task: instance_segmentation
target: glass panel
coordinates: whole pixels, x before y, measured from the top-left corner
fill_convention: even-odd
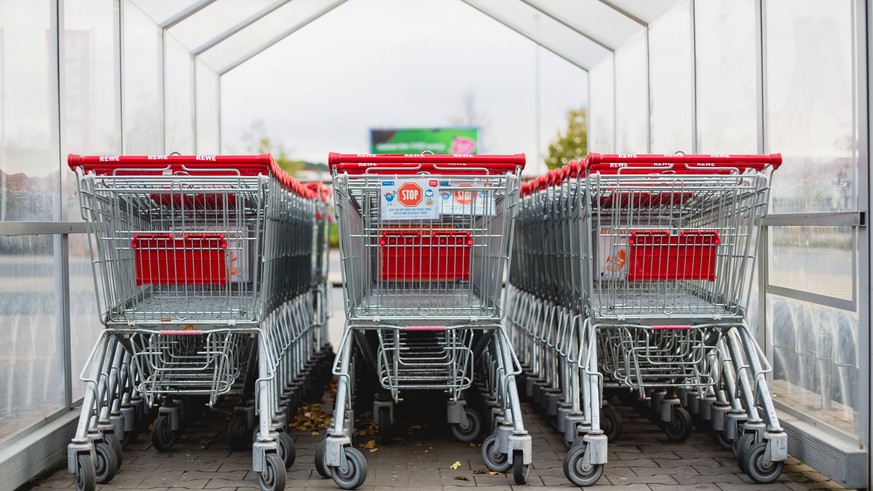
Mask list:
[[[244,20],[270,6],[284,3],[290,0],[247,0],[243,2],[236,0],[217,0],[168,30],[176,38],[190,51],[195,50],[215,37],[225,32]]]
[[[647,70],[647,47],[645,35],[640,35],[631,43],[615,52],[615,102],[616,136],[617,141],[615,151],[623,153],[646,153],[648,149],[648,93]]]
[[[611,4],[647,23],[651,23],[659,17],[677,2],[677,0],[648,0],[644,1],[634,0],[610,0]]]
[[[103,328],[100,319],[97,307],[94,282],[88,247],[88,236],[84,234],[74,234],[69,236],[69,264],[70,276],[69,280],[70,304],[71,371],[73,394],[73,401],[83,396],[86,384],[80,380],[80,375],[86,359]]]
[[[691,26],[690,3],[686,0],[678,4],[651,24],[649,30],[650,53],[651,113],[651,153],[671,153],[679,151],[692,152],[692,77]]]
[[[498,17],[527,36],[542,40],[542,44],[561,56],[582,67],[591,67],[603,60],[608,51],[547,16],[538,13],[532,8],[520,2],[498,2],[494,0],[471,0],[467,2]],[[222,73],[247,57],[258,49],[265,47],[272,41],[280,40],[289,29],[304,20],[312,17],[330,5],[320,0],[295,0],[277,10],[272,14],[260,20],[202,55],[205,61],[219,73]]]
[[[57,343],[57,303],[55,281],[55,259],[53,253],[53,238],[49,236],[18,236],[14,237],[0,237],[0,267],[4,281],[0,281],[0,324],[3,328],[3,340],[0,344],[0,441],[58,411],[64,404],[64,379],[61,367],[61,350]]]
[[[161,29],[129,0],[125,0],[123,32],[123,51],[124,145],[123,152],[127,154],[165,154],[164,144],[163,94],[161,74],[162,53]]]
[[[57,149],[52,136],[52,113],[49,82],[51,78],[49,54],[50,2],[43,1],[0,2],[0,221],[36,221],[57,219],[56,204],[59,198],[58,165],[53,153]]]
[[[165,56],[164,74],[165,80],[164,84],[166,107],[166,153],[178,152],[184,155],[194,153],[194,70],[192,57],[188,50],[169,34],[165,38],[164,52]]]
[[[534,7],[570,25],[575,29],[588,35],[599,42],[613,49],[617,49],[627,43],[636,35],[643,31],[644,27],[601,2],[597,0],[525,0]]]
[[[854,254],[854,235],[850,227],[770,227],[771,243],[769,280],[771,284],[849,300],[853,298],[852,278],[855,273]]]
[[[64,65],[64,138],[65,147],[62,152],[63,157],[70,153],[85,154],[117,154],[121,152],[120,91],[117,78],[118,68],[118,12],[112,0],[84,0],[75,2],[65,2]],[[64,220],[81,221],[75,174],[65,165],[61,165],[61,175],[63,186],[62,203]]]
[[[858,154],[858,131],[855,123],[857,98],[854,80],[855,74],[853,40],[852,2],[845,0],[822,2],[814,0],[774,0],[765,2],[766,90],[766,126],[768,151],[783,153],[784,164],[775,175],[772,194],[772,213],[857,210]]]
[[[589,110],[589,132],[588,139],[590,152],[610,153],[615,151],[614,137],[615,125],[615,97],[614,64],[613,57],[609,56],[607,60],[597,66],[589,72],[590,93]]]
[[[128,0],[133,2],[157,24],[163,23],[201,0]]]
[[[856,415],[864,401],[859,397],[859,381],[858,357],[862,350],[858,344],[858,314],[772,295],[767,295],[768,323],[773,338],[773,392],[775,401],[804,415],[851,435],[858,436]]]
[[[323,163],[330,151],[357,153],[369,152],[368,127],[437,127],[471,125],[482,126],[482,151],[489,153],[526,153],[533,173],[537,155],[542,155],[559,128],[565,128],[568,109],[587,104],[587,74],[544,49],[540,49],[541,128],[540,146],[536,142],[536,52],[534,43],[483,15],[468,15],[470,7],[461,2],[426,2],[402,3],[399,13],[429,21],[399,23],[385,15],[375,15],[369,2],[349,2],[221,78],[221,142],[223,152],[248,152],[259,133],[269,138],[275,149],[282,144],[292,159]],[[365,14],[374,18],[372,24],[358,22]],[[429,53],[426,62],[420,58],[423,52]],[[444,34],[451,26],[452,36]],[[440,40],[435,50],[434,39]]]
[[[709,0],[695,2],[695,14],[697,97],[697,131],[698,153],[755,153],[757,149],[755,25],[755,0]]]
[[[196,90],[195,94],[196,100],[196,154],[214,154],[220,152],[220,116],[219,112],[220,100],[220,77],[202,62],[198,59],[196,63]]]

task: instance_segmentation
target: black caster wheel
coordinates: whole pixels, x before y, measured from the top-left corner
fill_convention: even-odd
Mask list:
[[[326,448],[326,441],[322,440],[317,447],[315,451],[314,460],[315,468],[319,475],[323,478],[330,478],[331,474],[330,470],[324,463],[324,456]]]
[[[177,439],[177,433],[172,430],[168,416],[164,415],[159,415],[153,423],[151,433],[152,439],[152,443],[156,450],[160,452],[169,452]]]
[[[333,479],[339,488],[348,490],[357,488],[366,480],[367,474],[367,463],[362,453],[356,449],[351,447],[344,447],[345,457],[345,461],[342,465],[335,467],[330,467],[330,471]]]
[[[119,468],[120,468],[123,462],[123,445],[116,433],[107,433],[103,435],[104,441],[112,448],[115,453]]]
[[[577,486],[582,487],[593,486],[601,477],[604,471],[604,464],[586,464],[584,459],[587,446],[583,443],[572,447],[565,457],[563,463],[563,468],[565,475],[570,482]]]
[[[736,438],[732,443],[732,449],[737,461],[738,466],[741,471],[745,472],[745,460],[747,452],[754,445],[755,433],[745,433],[738,438]]]
[[[622,430],[622,422],[620,414],[611,406],[607,405],[600,410],[600,423],[601,429],[608,439],[610,443],[615,441],[620,437]]]
[[[732,450],[732,440],[727,437],[725,431],[721,430],[710,429],[709,433],[712,437],[719,445],[721,447],[726,450]]]
[[[528,481],[530,470],[530,464],[523,464],[523,454],[521,450],[515,450],[513,453],[513,478],[515,483],[519,485],[525,485]]]
[[[273,452],[266,455],[265,469],[261,472],[257,472],[259,488],[263,491],[280,491],[284,490],[286,483],[286,472],[285,465],[281,457]]]
[[[136,429],[129,431],[125,431],[122,439],[121,440],[121,445],[122,449],[127,449],[129,445],[138,441],[139,437],[139,433]]]
[[[465,406],[464,410],[466,414],[467,420],[466,424],[455,424],[451,425],[451,432],[456,439],[462,442],[468,443],[476,439],[481,431],[481,419],[478,413],[473,409]]]
[[[691,417],[687,410],[679,406],[674,406],[672,412],[672,417],[670,422],[662,423],[662,429],[671,442],[683,442],[691,435],[693,428]]]
[[[745,473],[753,480],[757,483],[764,484],[768,484],[777,480],[781,474],[784,466],[784,461],[772,462],[774,461],[766,462],[766,450],[767,442],[763,441],[756,444],[744,452],[745,462]]]
[[[377,417],[377,440],[379,444],[386,445],[390,443],[391,437],[391,431],[390,408],[386,407],[379,407]]]
[[[115,476],[118,471],[119,466],[115,452],[108,443],[96,443],[95,450],[96,460],[94,464],[95,480],[97,484],[105,484],[110,482]]]
[[[96,488],[96,479],[94,462],[89,454],[81,454],[77,456],[75,479],[76,491],[94,491]]]
[[[251,449],[252,445],[251,433],[247,427],[245,414],[240,413],[235,413],[231,418],[228,424],[228,439],[231,449],[235,451],[241,451]]]
[[[277,433],[277,442],[280,455],[284,463],[286,470],[291,468],[295,461],[296,457],[296,449],[293,440],[290,435],[282,432]]]
[[[493,434],[484,439],[481,449],[481,454],[484,462],[489,469],[496,472],[507,472],[511,466],[508,462],[508,456],[505,454],[498,451],[497,446],[497,436]]]

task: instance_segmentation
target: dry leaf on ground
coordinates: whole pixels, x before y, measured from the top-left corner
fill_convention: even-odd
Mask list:
[[[452,470],[456,470],[460,468],[461,467],[461,463],[460,461],[456,461],[455,463],[450,466],[450,467]]]

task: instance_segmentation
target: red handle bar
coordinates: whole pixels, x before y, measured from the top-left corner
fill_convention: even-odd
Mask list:
[[[408,155],[360,154],[343,154],[330,152],[328,162],[331,171],[344,172],[351,174],[366,174],[370,168],[370,173],[413,174],[422,171],[450,172],[464,174],[476,174],[489,173],[504,174],[515,171],[525,166],[526,158],[524,154],[502,155],[464,155],[442,154]]]
[[[664,168],[680,173],[696,173],[729,172],[735,169],[744,170],[753,169],[760,172],[769,165],[775,170],[782,165],[782,154],[756,155],[737,155],[715,154],[709,155],[633,154],[609,154],[589,153],[583,164],[577,164],[579,171],[588,173],[597,172],[608,174],[618,173],[620,168],[624,172],[635,170],[649,172],[654,168]]]
[[[198,175],[209,176],[247,176],[270,175],[280,181],[285,189],[306,198],[313,199],[317,197],[316,191],[305,186],[278,167],[270,154],[250,155],[170,155],[136,156],[127,155],[119,156],[87,156],[71,154],[68,157],[68,164],[73,171],[80,167],[86,172],[93,172],[99,175],[112,175],[118,173],[125,175],[143,175],[154,176],[161,175],[166,171],[177,173],[193,171]]]

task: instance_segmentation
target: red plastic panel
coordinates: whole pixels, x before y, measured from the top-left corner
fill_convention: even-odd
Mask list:
[[[440,230],[428,231],[399,230],[383,232],[380,239],[381,263],[380,278],[384,281],[441,281],[470,280],[470,253],[473,243],[470,233],[462,231]]]
[[[235,209],[237,200],[235,194],[211,193],[151,193],[150,197],[152,201],[165,207],[177,209],[187,209],[191,210],[196,209],[204,210],[227,209]]]
[[[131,246],[135,251],[136,273],[136,285],[178,285],[182,284],[201,285],[226,285],[228,281],[228,270],[225,259],[226,255],[227,243],[223,235],[214,233],[187,234],[180,238],[167,234],[135,234]]]
[[[705,280],[711,281],[715,280],[716,252],[720,241],[718,231],[684,231],[678,235],[672,235],[667,231],[633,231],[629,240],[629,261],[627,281]]]

